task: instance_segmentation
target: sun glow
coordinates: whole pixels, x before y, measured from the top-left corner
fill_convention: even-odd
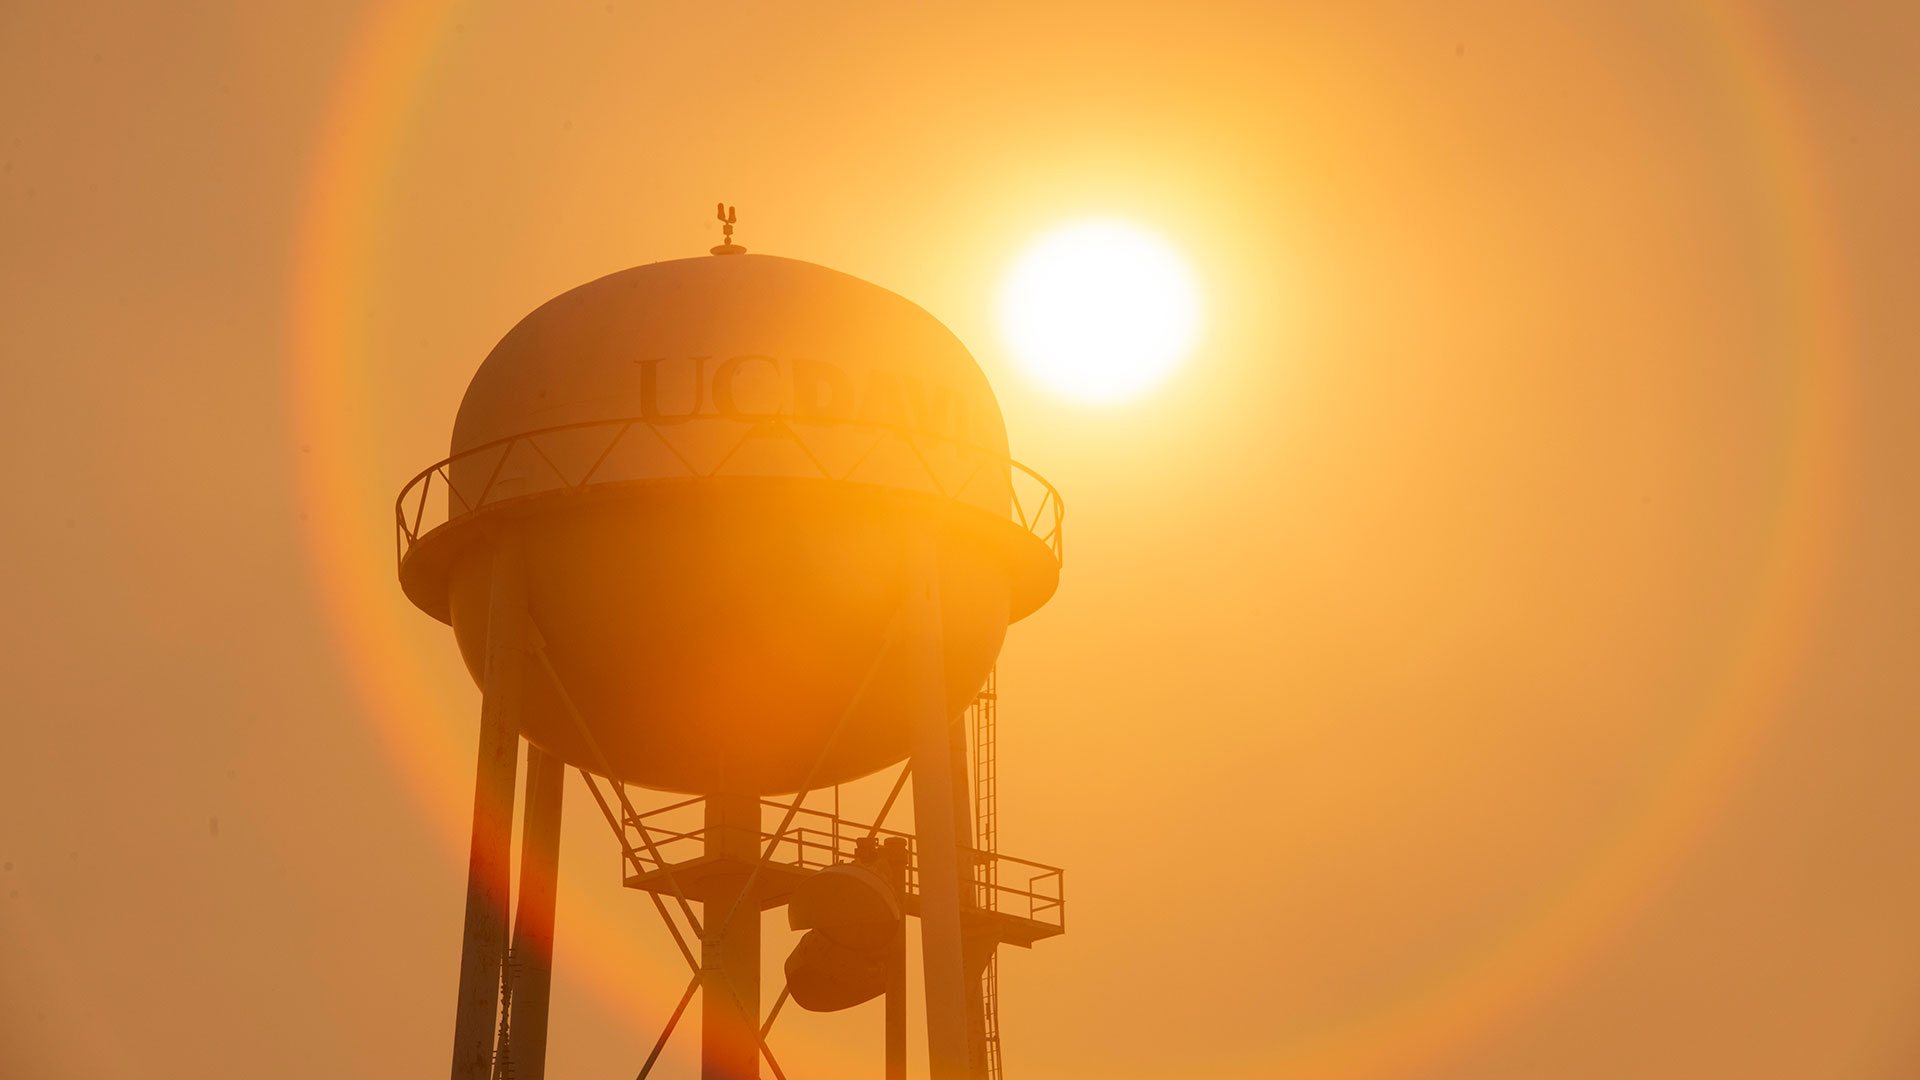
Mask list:
[[[1135,398],[1161,382],[1190,350],[1199,330],[1201,308],[1197,284],[1181,256],[1158,236],[1130,224],[1106,219],[1067,224],[1041,237],[1023,252],[1004,279],[999,298],[1000,327],[1009,347],[1027,373],[1050,390],[1070,398],[1099,404]]]

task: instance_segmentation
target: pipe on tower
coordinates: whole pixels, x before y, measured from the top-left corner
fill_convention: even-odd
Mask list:
[[[705,939],[702,943],[702,995],[701,1080],[755,1080],[759,1073],[760,904],[742,892],[750,883],[747,869],[731,875],[704,904]],[[726,858],[750,869],[761,859],[760,797],[752,794],[712,794],[705,799],[705,852],[709,858]]]

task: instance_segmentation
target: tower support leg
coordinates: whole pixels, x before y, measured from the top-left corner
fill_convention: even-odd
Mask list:
[[[490,599],[488,655],[484,674],[468,879],[451,1072],[452,1080],[489,1080],[493,1064],[493,1046],[507,933],[513,800],[516,778],[517,723],[513,713],[523,691],[526,667],[523,628],[526,615],[524,581],[511,548],[495,552]]]
[[[906,920],[904,916],[899,919],[888,960],[887,984],[884,1000],[884,1080],[907,1080],[907,949]],[[892,836],[883,843],[881,864],[886,868],[888,880],[896,896],[903,896],[906,869],[910,859],[906,839]]]
[[[956,719],[948,724],[949,754],[960,884],[960,903],[963,910],[981,907],[986,899],[979,885],[979,857],[975,848],[972,787],[969,781],[969,754],[964,721]],[[984,961],[981,956],[983,942],[963,935],[962,950],[967,990],[966,1003],[969,1074],[975,1080],[985,1080],[987,1069],[986,1031],[984,1008]],[[992,942],[985,942],[985,947],[990,951]]]
[[[746,897],[734,913],[740,890],[748,884],[748,871],[743,869],[738,877],[703,905],[706,937],[702,944],[702,1080],[754,1080],[758,1077],[759,1043],[760,907],[753,897]],[[729,856],[751,867],[760,859],[760,801],[757,795],[715,794],[706,798],[706,851],[709,856]]]
[[[921,902],[921,931],[931,1080],[966,1080],[969,1074],[967,978],[963,960],[961,908],[963,887],[971,890],[970,871],[962,884],[960,823],[957,819],[949,711],[947,705],[937,551],[931,538],[919,540],[907,591],[905,649],[911,692],[911,746]]]
[[[502,1050],[509,1055],[510,1068],[505,1072],[515,1080],[544,1080],[555,919],[560,826],[565,775],[563,762],[529,742],[527,746],[527,786],[522,827],[522,852],[518,899],[513,923],[510,1045]]]
[[[905,923],[903,918],[889,960],[888,979],[884,1002],[884,1080],[907,1080],[907,989]]]

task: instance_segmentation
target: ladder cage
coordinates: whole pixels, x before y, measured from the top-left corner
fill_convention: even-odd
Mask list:
[[[988,910],[996,910],[999,897],[997,841],[997,669],[991,670],[971,709],[973,756],[975,833],[977,857],[973,860],[976,904]],[[990,954],[981,979],[982,1009],[985,1061],[980,1063],[986,1080],[1003,1080],[998,1014],[998,949]]]

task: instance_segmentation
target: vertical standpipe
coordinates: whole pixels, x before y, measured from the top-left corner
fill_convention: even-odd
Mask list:
[[[758,1075],[759,1043],[760,907],[755,897],[742,895],[750,870],[760,860],[760,799],[752,794],[712,794],[705,799],[705,844],[708,857],[730,858],[747,868],[725,879],[703,906],[702,983],[701,1080],[754,1080]]]

